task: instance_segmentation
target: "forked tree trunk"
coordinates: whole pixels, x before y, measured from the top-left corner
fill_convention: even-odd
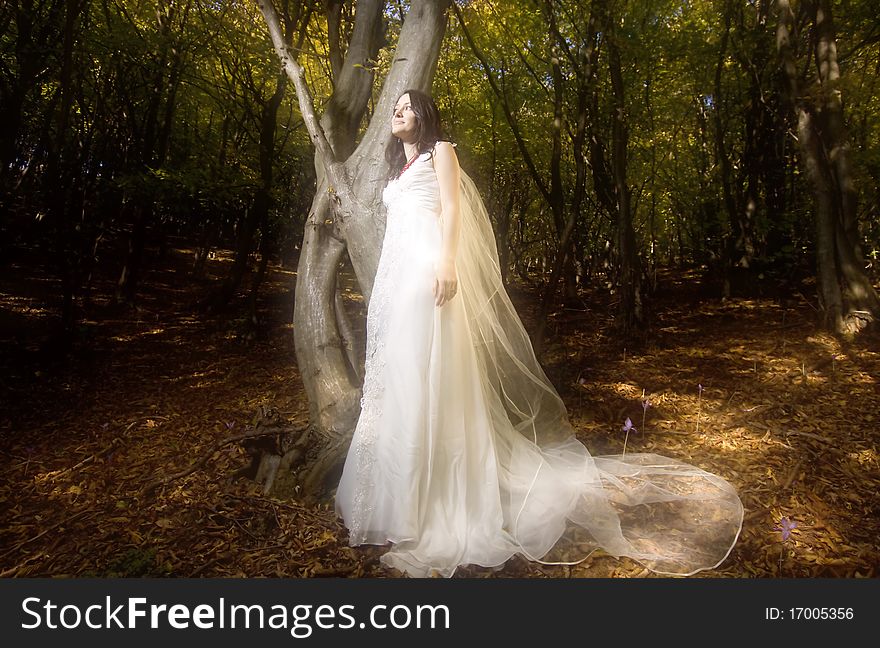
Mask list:
[[[372,90],[371,62],[381,44],[381,22],[385,3],[378,0],[363,0],[358,3],[352,37],[326,112],[319,122],[298,65],[285,42],[270,1],[257,0],[285,69],[295,85],[301,110],[316,150],[317,191],[306,224],[304,240],[298,267],[294,319],[295,342],[298,366],[309,399],[311,429],[327,441],[315,462],[297,479],[306,493],[317,493],[329,484],[343,460],[360,410],[360,369],[349,324],[337,295],[337,276],[343,256],[347,251],[365,299],[368,303],[384,236],[384,213],[379,209],[387,172],[383,154],[390,141],[389,116],[398,97],[406,88],[430,89],[446,24],[446,12],[451,0],[413,0],[401,31],[393,62],[375,107],[374,115],[360,143],[354,142]]]

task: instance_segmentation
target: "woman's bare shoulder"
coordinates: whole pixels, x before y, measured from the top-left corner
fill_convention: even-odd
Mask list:
[[[436,161],[442,164],[457,160],[457,156],[455,150],[456,145],[452,142],[444,140],[436,141],[433,152]]]

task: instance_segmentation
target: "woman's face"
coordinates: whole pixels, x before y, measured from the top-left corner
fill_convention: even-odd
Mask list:
[[[409,143],[413,141],[417,126],[417,121],[415,113],[412,108],[409,95],[408,93],[401,96],[398,100],[393,111],[391,126],[392,134],[404,142]]]

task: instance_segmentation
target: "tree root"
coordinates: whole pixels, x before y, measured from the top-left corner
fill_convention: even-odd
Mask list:
[[[210,457],[219,449],[231,443],[276,435],[289,435],[308,436],[308,425],[303,426],[280,426],[260,427],[249,432],[231,436],[216,442],[193,464],[189,468],[165,476],[147,485],[144,489],[145,494],[151,494],[155,489],[187,476],[205,465]],[[263,459],[256,460],[265,475],[266,470],[262,468]],[[271,477],[274,481],[274,472]],[[255,466],[253,460],[251,466]]]
[[[310,495],[316,496],[326,490],[328,486],[327,481],[329,476],[345,459],[350,443],[350,437],[346,436],[333,441],[323,451],[302,479],[300,484],[304,492]]]

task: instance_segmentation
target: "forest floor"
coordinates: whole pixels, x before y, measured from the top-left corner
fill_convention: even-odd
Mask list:
[[[308,405],[294,355],[292,319],[294,272],[273,266],[259,302],[260,324],[252,330],[246,316],[207,317],[192,306],[228,267],[228,255],[212,260],[206,281],[196,281],[188,275],[192,251],[173,249],[145,275],[138,310],[120,313],[108,307],[112,281],[97,279],[80,320],[73,350],[63,360],[47,341],[57,310],[58,283],[25,256],[13,260],[0,277],[0,446],[5,467],[0,496],[4,519],[0,534],[0,573],[4,576],[96,576],[243,577],[396,576],[380,565],[381,547],[352,548],[329,500],[318,504],[266,497],[252,480],[232,476],[251,459],[238,442],[211,448],[247,428],[261,406],[271,407],[294,426],[308,422]],[[746,512],[740,539],[720,568],[699,573],[703,577],[877,577],[880,564],[880,459],[880,345],[876,334],[846,344],[818,329],[811,298],[800,292],[785,299],[720,299],[701,296],[699,277],[680,272],[663,274],[652,302],[652,325],[639,349],[625,349],[611,329],[612,298],[602,290],[584,291],[584,308],[554,312],[544,366],[566,403],[578,435],[594,455],[621,453],[627,416],[638,430],[627,438],[627,452],[652,452],[681,459],[727,478],[740,493]],[[640,564],[597,553],[575,567],[543,566],[515,556],[500,571],[472,566],[459,569],[455,577],[652,577]],[[531,331],[538,295],[519,287],[510,294]],[[201,468],[158,489],[146,488],[158,478],[187,468],[209,453]],[[363,327],[364,302],[350,283],[345,290],[347,303]],[[783,519],[796,525],[784,542],[779,526]]]

